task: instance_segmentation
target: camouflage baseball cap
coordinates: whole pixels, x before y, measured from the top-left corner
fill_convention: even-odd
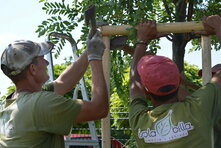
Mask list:
[[[42,56],[50,52],[54,45],[50,42],[43,42],[39,43],[33,42],[29,40],[18,40],[8,45],[8,46],[4,51],[2,54],[1,59],[1,68],[4,73],[9,76],[14,76],[20,73],[32,62],[34,58],[38,56]]]

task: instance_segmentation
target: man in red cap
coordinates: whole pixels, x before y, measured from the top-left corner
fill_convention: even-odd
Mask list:
[[[139,148],[153,147],[156,148],[160,147],[167,148],[182,148],[186,147],[203,148],[208,148],[213,147],[212,130],[214,126],[221,118],[221,71],[217,71],[209,83],[181,101],[177,94],[180,84],[180,75],[176,64],[169,58],[162,56],[145,55],[147,46],[150,41],[159,37],[163,34],[157,33],[155,21],[146,21],[138,25],[137,37],[138,39],[132,61],[130,77],[131,77],[130,88],[130,95],[131,101],[129,107],[129,119],[131,127]],[[215,34],[221,43],[221,18],[217,15],[207,17],[203,21],[205,31],[199,33],[206,35]],[[148,107],[147,98],[152,102],[154,108]]]

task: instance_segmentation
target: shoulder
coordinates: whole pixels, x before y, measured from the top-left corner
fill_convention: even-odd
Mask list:
[[[68,99],[64,97],[53,92],[47,91],[42,91],[32,95],[38,95],[38,97],[35,104],[35,111],[44,112],[54,111],[63,110],[80,110],[82,106],[82,100],[78,99],[72,100],[73,99]]]
[[[218,83],[211,82],[213,83],[208,83],[204,86],[199,89],[192,94],[191,96],[196,97],[196,96],[201,97],[207,97],[209,96],[210,98],[217,94],[218,92],[219,94],[221,90],[218,84]]]
[[[131,123],[135,117],[136,118],[144,113],[145,115],[149,109],[150,111],[151,109],[147,99],[144,97],[136,96],[138,97],[135,97],[131,98],[131,100],[129,106],[129,119]]]
[[[221,91],[219,85],[220,84],[214,83],[209,83],[207,84],[196,91],[190,96],[185,97],[188,98],[183,102],[187,103],[192,106],[194,105],[195,106],[190,108],[193,109],[196,107],[199,109],[204,110],[204,115],[210,118],[211,118],[211,115],[214,115],[215,112],[220,113],[221,113],[221,106],[220,108],[221,100]]]
[[[58,94],[52,91],[39,91],[41,92],[34,93],[33,96],[37,96],[38,99],[37,102],[43,105],[46,104],[72,104],[76,103],[79,104],[80,102],[80,105],[82,101],[79,99],[77,99],[73,100],[69,98],[65,98],[65,97]]]
[[[134,102],[139,102],[142,103],[140,102],[147,103],[148,102],[147,98],[143,96],[133,96],[135,97],[131,97],[130,100],[130,105],[136,103]]]
[[[134,97],[130,99],[129,108],[129,113],[131,113],[135,111],[136,113],[138,108],[140,111],[142,109],[146,109],[148,105],[148,101],[145,97],[141,96],[137,96],[135,97]]]

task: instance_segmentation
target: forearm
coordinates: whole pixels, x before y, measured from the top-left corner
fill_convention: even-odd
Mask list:
[[[132,97],[138,95],[140,96],[141,95],[145,96],[145,91],[142,84],[141,83],[139,75],[137,69],[137,65],[142,56],[144,56],[146,53],[146,45],[142,44],[137,44],[135,50],[133,57],[133,60],[131,65],[130,78],[130,97]]]
[[[133,59],[131,67],[130,76],[130,97],[132,98],[135,96],[146,96],[146,91],[144,87],[141,82],[137,69],[137,67],[138,63],[142,56],[145,56],[146,52],[147,45],[146,45],[142,43],[147,43],[147,44],[151,41],[149,40],[155,39],[161,36],[163,36],[163,34],[158,34],[157,31],[156,26],[156,22],[152,20],[148,20],[143,22],[138,25],[137,34],[137,39],[139,42],[139,44],[136,44],[135,53],[134,51]]]
[[[95,106],[96,109],[97,107],[101,109],[99,113],[97,114],[104,114],[108,112],[109,108],[108,97],[108,93],[106,83],[104,76],[103,70],[102,61],[98,60],[92,60],[94,61],[90,61],[91,68],[92,72],[92,98],[91,100],[92,102]]]
[[[88,60],[87,56],[87,52],[84,52],[78,59],[78,60],[73,63],[63,72],[62,73],[54,82],[54,91],[59,94],[62,95],[63,95],[68,92],[75,87],[75,86],[83,76],[85,72],[87,69],[89,63]]]

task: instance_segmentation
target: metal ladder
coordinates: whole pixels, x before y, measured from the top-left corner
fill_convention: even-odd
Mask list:
[[[69,148],[71,146],[92,146],[95,148],[100,148],[99,143],[98,137],[96,131],[96,129],[94,121],[89,121],[88,123],[90,131],[91,139],[71,139],[70,135],[65,138],[65,148]],[[65,34],[53,32],[48,35],[48,39],[46,40],[50,41],[50,37],[52,36],[57,38],[61,38],[69,41],[71,45],[73,54],[73,58],[75,62],[78,58],[76,51],[78,50],[76,41],[71,37]],[[79,89],[81,89],[82,97],[83,95],[83,100],[89,100],[88,93],[85,85],[84,76],[80,81],[78,85],[76,87],[73,93],[73,99],[77,99]],[[52,53],[50,52],[51,53],[47,54],[47,59],[49,62],[48,70],[49,76],[50,77],[49,80],[52,81],[54,80],[54,76],[53,63]]]

